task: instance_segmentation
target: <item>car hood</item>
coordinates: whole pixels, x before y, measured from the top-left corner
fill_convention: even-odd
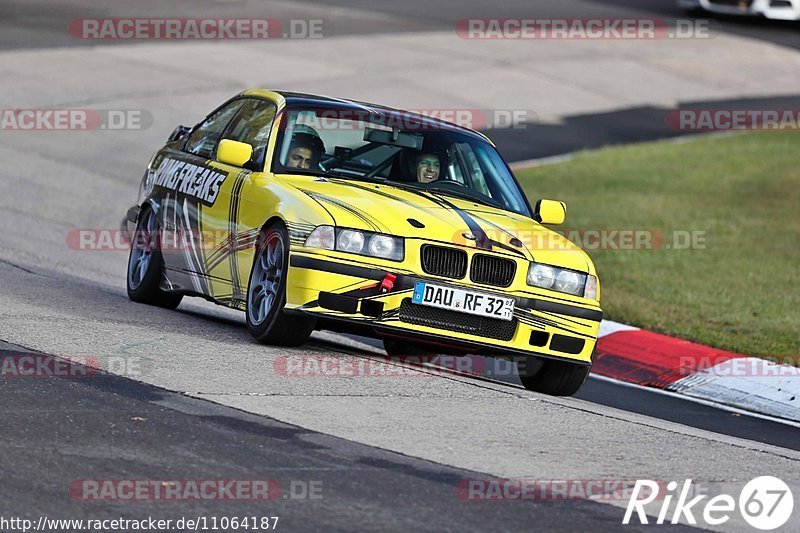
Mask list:
[[[486,250],[571,269],[593,273],[593,266],[584,251],[560,235],[542,226],[530,218],[508,211],[450,196],[400,188],[391,185],[351,180],[292,175],[280,175],[281,182],[293,186],[327,209],[338,227],[347,227]]]

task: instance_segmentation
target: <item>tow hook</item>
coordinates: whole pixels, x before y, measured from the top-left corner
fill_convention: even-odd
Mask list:
[[[390,292],[393,288],[396,277],[394,274],[387,273],[383,280],[381,281],[380,286],[380,293],[386,293]]]

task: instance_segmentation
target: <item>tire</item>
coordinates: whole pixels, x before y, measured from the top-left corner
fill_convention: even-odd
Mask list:
[[[316,320],[305,316],[289,315],[285,313],[289,252],[289,238],[285,227],[281,222],[276,222],[268,228],[258,242],[248,285],[246,303],[246,317],[248,330],[256,341],[266,344],[286,346],[299,346],[307,341],[316,324]]]
[[[578,392],[586,380],[591,370],[591,365],[581,364],[552,360],[544,360],[538,370],[534,372],[527,372],[520,370],[519,377],[524,387],[528,390],[555,396],[572,396]]]
[[[144,208],[138,219],[136,231],[132,239],[127,271],[127,290],[129,298],[133,301],[175,310],[183,298],[181,294],[164,291],[160,287],[163,271],[163,260],[160,249],[158,221],[155,212],[149,208]]]

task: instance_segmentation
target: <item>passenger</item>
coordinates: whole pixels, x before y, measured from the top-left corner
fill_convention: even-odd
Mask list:
[[[419,183],[430,183],[439,179],[441,168],[441,162],[439,156],[433,153],[421,153],[416,160],[416,178]]]

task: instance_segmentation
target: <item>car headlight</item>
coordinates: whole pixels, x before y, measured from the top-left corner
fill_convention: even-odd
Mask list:
[[[336,249],[339,250],[351,253],[361,253],[364,247],[365,236],[362,232],[355,230],[340,230],[336,239]]]
[[[398,261],[402,261],[404,257],[404,239],[395,236],[344,228],[335,228],[331,226],[317,226],[306,240],[305,246],[340,251],[373,257]]]
[[[311,233],[305,241],[305,246],[315,248],[333,250],[335,246],[335,237],[334,228],[331,226],[317,226]]]
[[[536,263],[531,263],[527,277],[527,283],[532,286],[549,289],[578,296],[596,299],[597,281],[595,277],[587,274],[548,265]]]
[[[557,272],[555,268],[545,265],[534,263],[532,263],[528,271],[527,282],[530,285],[545,288],[551,288],[556,280]]]
[[[572,271],[562,270],[557,276],[554,285],[555,289],[561,292],[572,294],[580,294],[582,286],[585,282],[585,276],[581,276],[577,273]]]
[[[387,235],[375,234],[370,238],[368,248],[368,255],[385,258],[390,258],[394,256],[397,245],[397,239]]]
[[[597,277],[592,275],[588,275],[584,291],[584,297],[596,300],[598,299],[597,282]]]

